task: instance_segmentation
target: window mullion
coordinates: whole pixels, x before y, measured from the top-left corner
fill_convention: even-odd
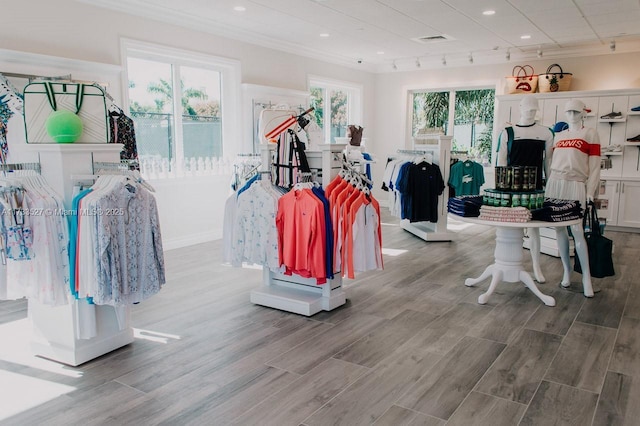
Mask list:
[[[323,113],[323,127],[325,135],[324,134],[324,139],[326,143],[332,143],[331,136],[331,104],[330,91],[328,87],[323,87],[323,106],[324,104]]]
[[[446,134],[450,136],[455,137],[454,133],[455,125],[455,115],[456,95],[456,91],[449,91],[449,103],[448,128]]]
[[[182,95],[181,84],[180,67],[175,63],[172,64],[173,72],[173,77],[172,86],[173,94],[172,98],[173,102],[174,120],[174,135],[176,162],[176,168],[178,172],[183,172],[185,160],[184,153],[183,127],[182,112]]]

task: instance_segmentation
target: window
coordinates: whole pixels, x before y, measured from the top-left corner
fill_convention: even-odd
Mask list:
[[[311,97],[311,106],[315,108],[314,113],[317,124],[323,129],[324,139],[325,143],[336,143],[335,137],[346,137],[347,127],[350,124],[362,125],[362,109],[361,105],[362,93],[362,87],[360,86],[345,82],[331,81],[324,79],[311,77],[309,84]]]
[[[465,151],[489,165],[491,158],[492,132],[493,126],[495,93],[495,89],[471,89],[469,90],[447,91],[415,91],[410,93],[412,100],[412,137],[417,137],[421,133],[435,133],[440,132],[453,136],[452,143],[452,150]]]
[[[125,42],[128,96],[128,105],[131,116],[135,123],[138,152],[141,162],[151,162],[171,172],[193,170],[194,164],[217,162],[223,157],[229,157],[235,155],[235,147],[230,143],[234,130],[231,125],[236,120],[237,96],[229,96],[240,87],[236,75],[239,67],[233,61],[134,42]]]

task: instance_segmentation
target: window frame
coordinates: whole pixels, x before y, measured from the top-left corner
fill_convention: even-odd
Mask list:
[[[494,90],[494,96],[497,96],[497,89],[495,83],[487,83],[485,84],[477,84],[469,86],[438,87],[428,88],[423,87],[407,88],[407,93],[406,116],[407,118],[405,134],[406,146],[413,147],[413,98],[415,93],[438,92],[449,92],[449,111],[446,135],[455,138],[455,116],[456,94],[461,91],[486,90]],[[494,104],[493,118],[494,116],[494,128],[497,114],[497,100]],[[494,131],[492,127],[492,132]]]
[[[180,87],[180,66],[200,68],[219,72],[221,81],[220,102],[220,107],[222,135],[222,158],[233,158],[240,150],[237,141],[241,140],[239,128],[240,112],[240,91],[241,71],[240,62],[236,60],[179,49],[146,42],[127,39],[121,39],[121,61],[123,65],[122,79],[123,95],[123,102],[128,112],[130,103],[129,92],[128,58],[135,58],[158,62],[167,63],[172,66],[172,87]],[[182,132],[181,99],[173,95],[173,118],[174,122],[173,135],[175,143],[175,155],[177,167],[179,171],[184,163],[184,144]]]
[[[348,97],[348,104],[347,125],[352,124],[359,125],[364,127],[363,120],[363,85],[351,82],[326,78],[320,76],[308,75],[308,89],[311,94],[311,87],[318,87],[323,89],[323,100],[324,110],[327,111],[327,104],[329,107],[329,125],[327,125],[327,116],[326,111],[323,117],[323,137],[324,143],[336,143],[331,138],[330,108],[331,104],[330,91],[334,90],[338,90],[346,92]]]

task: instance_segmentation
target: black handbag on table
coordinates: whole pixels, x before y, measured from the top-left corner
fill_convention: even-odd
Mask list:
[[[583,228],[588,250],[589,263],[590,273],[591,277],[602,278],[615,275],[612,256],[613,246],[613,242],[602,235],[596,210],[595,205],[592,201],[589,201],[583,219]],[[575,257],[574,272],[582,273],[579,257],[576,253]]]

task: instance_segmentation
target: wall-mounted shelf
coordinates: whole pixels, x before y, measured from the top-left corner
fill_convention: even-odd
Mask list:
[[[631,110],[627,112],[627,115],[638,116],[640,116],[640,111],[631,111]]]
[[[608,123],[612,124],[617,123],[622,123],[626,122],[626,117],[623,117],[619,119],[599,119],[598,121],[602,123]]]
[[[611,151],[609,152],[603,152],[601,153],[601,157],[604,156],[622,156],[623,154],[623,152],[621,151]]]

